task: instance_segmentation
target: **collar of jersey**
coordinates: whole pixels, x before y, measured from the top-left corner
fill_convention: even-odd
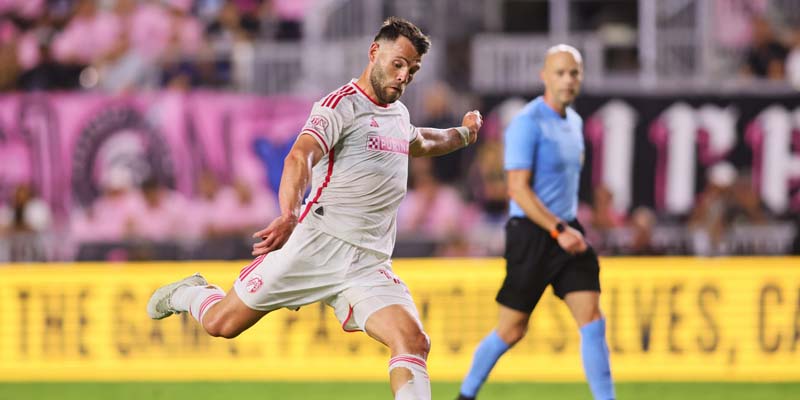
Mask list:
[[[388,108],[391,104],[387,104],[381,103],[377,101],[371,97],[361,88],[356,84],[357,80],[355,78],[350,81],[351,86],[352,85],[360,93],[374,104],[380,107],[384,108]]]
[[[544,96],[540,96],[541,105],[540,106],[549,117],[560,120],[566,120],[566,115],[562,116],[557,112],[544,100]]]

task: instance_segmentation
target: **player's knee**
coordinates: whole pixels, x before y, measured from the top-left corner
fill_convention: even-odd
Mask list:
[[[425,332],[421,330],[411,335],[412,336],[408,339],[409,345],[409,349],[411,354],[415,354],[423,356],[423,358],[426,357],[430,350],[431,345],[430,340],[428,336]]]
[[[203,321],[203,326],[209,335],[216,337],[220,337],[230,339],[237,337],[242,331],[229,321],[219,316],[207,316]]]
[[[580,328],[588,324],[603,318],[602,312],[600,311],[599,306],[593,309],[588,311],[582,315],[576,315],[577,323]]]
[[[527,332],[527,325],[513,325],[515,326],[507,327],[504,329],[498,329],[497,334],[504,342],[510,346],[514,345],[524,338]]]

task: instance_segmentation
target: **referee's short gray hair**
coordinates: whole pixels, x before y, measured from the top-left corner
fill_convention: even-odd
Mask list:
[[[546,53],[546,57],[556,53],[562,52],[566,52],[572,55],[574,59],[578,64],[582,64],[582,57],[579,51],[574,47],[570,45],[564,44],[558,44],[549,48]]]

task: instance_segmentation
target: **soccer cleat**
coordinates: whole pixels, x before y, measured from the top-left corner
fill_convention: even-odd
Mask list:
[[[208,283],[205,278],[198,273],[192,275],[173,283],[168,284],[157,289],[150,298],[147,307],[147,312],[150,318],[159,320],[180,312],[171,307],[170,300],[175,291],[179,288],[193,286],[206,286]]]
[[[475,398],[473,397],[469,397],[462,395],[464,394],[459,394],[459,397],[455,400],[475,400]]]

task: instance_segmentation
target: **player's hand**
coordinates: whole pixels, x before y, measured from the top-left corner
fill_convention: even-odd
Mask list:
[[[483,122],[483,118],[478,110],[474,110],[466,113],[462,120],[462,126],[468,128],[470,133],[469,138],[469,144],[475,143],[477,139],[478,132],[482,126]]]
[[[573,255],[582,253],[587,250],[587,245],[583,236],[580,231],[569,226],[567,226],[564,232],[558,235],[557,241],[560,247],[568,253]]]
[[[259,256],[281,248],[288,239],[296,226],[298,222],[296,216],[292,215],[281,215],[270,223],[268,227],[253,234],[252,237],[261,239],[261,241],[254,244],[252,254],[254,256]]]

